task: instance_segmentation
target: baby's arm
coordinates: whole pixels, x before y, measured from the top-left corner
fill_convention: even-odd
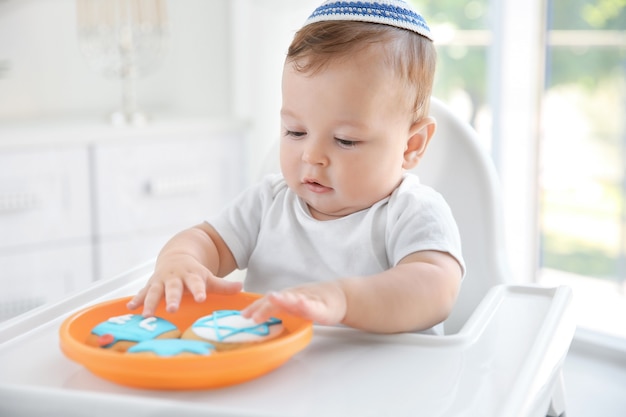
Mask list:
[[[156,263],[154,272],[144,288],[140,290],[128,304],[128,308],[133,309],[137,308],[143,304],[143,316],[153,316],[157,304],[165,294],[167,312],[177,312],[184,289],[190,291],[196,301],[201,302],[205,300],[207,292],[231,294],[241,291],[241,283],[225,281],[220,278],[233,271],[236,267],[236,263],[229,249],[219,235],[210,225],[203,223],[181,232],[174,236],[164,247],[159,254]]]
[[[449,254],[435,251],[424,251],[414,253],[406,257],[395,267],[383,273],[368,277],[343,279],[342,283],[349,307],[343,321],[346,325],[374,332],[385,333],[428,329],[441,322],[448,317],[457,298],[462,276],[461,268],[456,260]]]
[[[378,333],[391,333],[427,329],[441,322],[449,315],[458,293],[462,272],[458,263],[450,254],[434,251],[424,251],[414,253],[406,257],[395,267],[381,273],[365,277],[342,278],[336,281],[311,284],[296,287],[270,294],[244,310],[244,315],[251,317],[258,321],[263,320],[281,310],[306,318],[321,324],[344,324],[355,328]]]

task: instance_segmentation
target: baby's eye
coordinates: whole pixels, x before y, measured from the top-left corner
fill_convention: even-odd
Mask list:
[[[342,147],[347,148],[352,148],[356,146],[358,142],[357,141],[335,138],[336,142]]]
[[[297,138],[299,138],[307,134],[305,133],[307,132],[303,132],[287,130],[285,132],[285,136],[289,136]]]

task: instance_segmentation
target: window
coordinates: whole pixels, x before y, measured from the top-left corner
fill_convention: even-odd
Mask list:
[[[548,3],[547,17],[546,82],[543,98],[540,190],[541,260],[540,281],[549,284],[566,284],[573,287],[580,326],[626,337],[626,297],[626,174],[626,0],[585,1],[581,0],[554,0]]]
[[[489,0],[460,1],[450,0],[435,2],[415,0],[413,2],[419,12],[426,17],[436,40],[438,55],[438,64],[433,95],[441,99],[454,109],[457,114],[475,127],[485,141],[486,146],[490,148],[491,126],[488,108],[489,102],[487,81],[488,77],[489,47],[491,43],[491,32],[489,28]]]
[[[574,292],[574,304],[581,326],[626,338],[626,296],[626,48],[626,0],[532,0],[525,2],[490,0],[444,0],[437,2],[412,0],[416,7],[426,16],[436,37],[439,54],[438,72],[434,93],[475,127],[492,153],[503,183],[505,212],[514,224],[507,227],[508,245],[514,271],[521,271],[522,281],[528,278],[549,285],[570,285]],[[524,37],[524,31],[542,34]],[[530,93],[511,105],[525,91]],[[516,137],[516,129],[527,129]]]

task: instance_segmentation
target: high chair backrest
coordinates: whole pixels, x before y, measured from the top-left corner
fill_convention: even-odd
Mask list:
[[[484,148],[479,142],[477,134],[473,128],[458,117],[440,100],[432,97],[430,113],[437,121],[437,128],[423,159],[413,171],[419,175],[421,182],[432,187],[442,194],[450,206],[458,225],[462,241],[463,254],[466,264],[466,273],[458,300],[452,313],[444,324],[445,334],[457,333],[491,287],[510,282],[510,277],[504,244],[504,231],[498,178],[492,161]]]
[[[466,273],[458,300],[451,314],[444,324],[445,334],[452,334],[459,331],[490,288],[499,284],[507,283],[509,275],[505,253],[498,180],[494,165],[485,150],[480,144],[476,133],[469,125],[460,119],[440,100],[432,97],[430,113],[437,121],[436,131],[421,162],[413,171],[419,175],[421,182],[432,187],[442,194],[450,206],[457,222],[460,231],[466,268]],[[261,169],[261,175],[279,171],[279,153],[277,144],[270,152]]]

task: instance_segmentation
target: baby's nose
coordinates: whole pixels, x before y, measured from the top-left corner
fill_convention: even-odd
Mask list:
[[[325,149],[324,145],[315,140],[310,140],[303,152],[302,156],[302,160],[307,163],[313,165],[318,165],[327,166],[329,161],[327,153]]]

